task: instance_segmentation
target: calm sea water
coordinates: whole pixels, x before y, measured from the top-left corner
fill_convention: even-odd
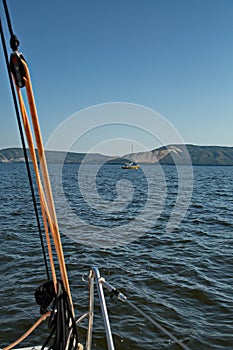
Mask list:
[[[176,168],[172,166],[162,168],[164,177],[159,173],[154,192],[150,193],[151,203],[145,214],[132,232],[132,238],[128,244],[111,247],[94,245],[104,231],[110,233],[107,239],[111,242],[111,234],[118,226],[124,234],[124,227],[135,220],[142,212],[149,194],[147,178],[153,167],[146,167],[147,177],[142,171],[128,172],[115,165],[107,165],[98,171],[96,185],[97,192],[104,200],[117,206],[114,211],[105,211],[98,201],[94,209],[88,205],[88,200],[83,198],[77,179],[78,166],[68,164],[63,170],[63,184],[66,198],[73,213],[93,229],[94,239],[91,245],[91,232],[83,225],[87,245],[78,239],[74,242],[68,235],[62,234],[62,238],[69,277],[77,316],[87,309],[87,284],[85,279],[90,267],[94,265],[99,267],[102,275],[111,283],[122,290],[132,302],[146,314],[156,320],[191,349],[222,350],[233,350],[233,190],[233,167],[194,167],[194,185],[192,198],[188,210],[179,226],[172,232],[166,231],[166,226],[177,198],[178,189]],[[0,291],[0,347],[6,346],[17,338],[39,318],[39,309],[34,300],[34,291],[46,278],[45,272],[32,204],[24,164],[0,164],[0,272],[1,276]],[[107,297],[110,316],[116,349],[176,350],[180,347],[161,332],[152,324],[128,305]],[[99,315],[100,309],[97,303],[96,312],[96,327],[94,335],[93,348],[99,350],[105,348],[103,325]],[[47,338],[47,326],[46,322],[20,346],[40,344]],[[76,225],[61,204],[58,210],[61,217],[61,231]],[[118,194],[117,185],[121,179],[128,182],[121,182],[121,201],[127,201],[127,191],[131,189],[129,203],[122,208],[122,202],[115,203]],[[88,183],[88,174],[92,173],[92,166],[86,169],[87,185],[85,191],[93,191]],[[147,226],[149,220],[150,228],[137,238],[137,230]],[[81,338],[85,338],[85,322],[80,332]],[[52,179],[56,181],[55,171]],[[95,229],[99,233],[95,237]]]

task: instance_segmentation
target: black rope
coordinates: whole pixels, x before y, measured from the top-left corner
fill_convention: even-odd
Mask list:
[[[3,4],[4,8],[7,21],[9,31],[11,36],[13,36],[14,35],[13,30],[11,23],[10,15],[9,14],[8,7],[6,1],[7,0],[3,0]]]
[[[48,265],[46,256],[45,247],[43,240],[42,230],[41,228],[39,214],[37,206],[35,194],[29,163],[28,156],[25,143],[23,130],[21,122],[19,110],[15,91],[13,81],[11,74],[10,67],[8,59],[8,53],[7,51],[5,38],[1,21],[1,17],[0,20],[0,28],[2,44],[6,63],[8,75],[9,80],[12,94],[17,121],[21,140],[25,161],[28,177],[31,192],[37,224],[38,227],[42,250],[45,266],[47,276],[48,280],[50,277]],[[10,32],[12,31],[12,26],[8,24]],[[5,7],[6,5],[5,0],[3,0],[4,6]],[[6,13],[8,17],[9,17],[8,9]],[[7,6],[5,9],[6,10]]]
[[[18,47],[20,43],[18,39],[14,33],[13,30],[10,17],[6,0],[3,0],[3,4],[7,21],[9,32],[11,37],[10,40],[10,45],[13,51],[17,51]]]
[[[38,287],[35,292],[35,297],[36,301],[40,306],[40,310],[41,314],[45,314],[50,306],[51,310],[51,315],[48,322],[48,325],[51,330],[49,335],[41,349],[42,350],[49,346],[49,350],[73,350],[77,349],[78,341],[78,337],[77,328],[75,320],[73,316],[72,309],[70,304],[68,295],[61,280],[57,280],[57,293],[55,293],[53,281],[49,281]]]

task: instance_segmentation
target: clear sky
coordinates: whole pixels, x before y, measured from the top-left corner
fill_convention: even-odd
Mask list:
[[[21,42],[20,48],[29,64],[34,88],[44,141],[48,140],[50,135],[59,124],[78,111],[96,104],[115,102],[124,102],[142,105],[157,111],[173,124],[185,142],[201,145],[226,145],[233,146],[233,0],[65,0],[42,0],[38,1],[26,0],[8,0],[14,30]],[[1,47],[0,52],[0,116],[1,120],[0,135],[0,149],[20,145],[3,56]],[[119,146],[114,142],[101,151],[109,154],[130,153],[129,142],[120,150]],[[88,151],[88,146],[80,142],[78,151]],[[148,146],[152,149],[156,147],[152,139]],[[140,150],[140,145],[135,145],[135,151]],[[80,123],[86,122],[81,118]],[[1,18],[3,13],[1,5]]]

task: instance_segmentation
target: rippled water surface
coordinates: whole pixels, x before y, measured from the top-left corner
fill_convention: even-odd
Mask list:
[[[233,231],[233,167],[194,167],[194,185],[192,199],[188,210],[179,226],[172,232],[166,230],[166,226],[176,201],[178,190],[176,167],[171,166],[159,168],[153,193],[148,194],[148,174],[155,171],[153,166],[146,166],[146,177],[143,170],[129,172],[116,165],[105,165],[97,174],[96,189],[104,204],[96,201],[94,209],[88,203],[88,198],[83,199],[82,191],[77,180],[78,167],[74,165],[66,165],[63,170],[63,187],[66,199],[73,214],[92,227],[92,232],[83,226],[84,240],[73,241],[69,236],[62,234],[62,239],[70,282],[77,316],[87,309],[87,285],[85,278],[90,266],[98,266],[103,276],[111,283],[122,290],[132,302],[144,312],[162,325],[191,349],[216,350],[233,350],[233,277]],[[16,339],[39,318],[39,309],[34,300],[34,291],[46,278],[45,271],[24,164],[0,164],[0,238],[1,242],[0,257],[1,290],[0,307],[0,347],[5,346]],[[153,350],[167,349],[175,350],[180,348],[146,319],[127,304],[122,304],[113,298],[106,297],[115,341],[116,349]],[[132,236],[129,242],[118,246],[113,237],[114,247],[98,246],[101,233],[108,234],[107,240],[111,242],[111,233],[118,226],[124,239],[124,226],[134,222],[146,206],[148,195],[152,199],[145,215],[131,230]],[[82,225],[78,226],[69,215],[61,202],[58,206],[59,219],[63,233],[75,226],[78,237],[82,237]],[[93,344],[93,349],[104,349],[103,325],[99,315],[99,307],[97,303],[96,312],[96,325]],[[47,327],[46,322],[21,345],[42,344],[47,337]],[[89,165],[87,170],[85,191],[95,202],[95,194],[88,183],[88,174],[92,173],[93,167]],[[80,331],[80,337],[85,339],[85,322]],[[106,203],[114,205],[114,210],[106,210]],[[137,236],[137,230],[147,227],[144,233]],[[52,179],[56,181],[56,171]]]

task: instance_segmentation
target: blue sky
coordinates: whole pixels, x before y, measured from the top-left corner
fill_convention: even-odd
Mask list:
[[[81,0],[55,1],[7,0],[12,18],[14,30],[21,42],[20,49],[29,63],[43,136],[45,143],[55,128],[67,118],[80,110],[96,104],[115,102],[135,103],[156,110],[170,122],[182,136],[184,142],[202,145],[224,145],[233,146],[232,134],[233,128],[233,0],[114,0],[85,1]],[[0,148],[16,146],[20,145],[8,82],[1,48],[0,73],[0,105],[1,109]],[[109,154],[118,154],[118,146],[113,144],[102,151]],[[88,151],[88,146],[80,142],[78,151]],[[129,153],[129,146],[126,142],[120,153]],[[151,139],[150,148],[156,148]],[[140,150],[140,145],[136,145],[136,150]]]

